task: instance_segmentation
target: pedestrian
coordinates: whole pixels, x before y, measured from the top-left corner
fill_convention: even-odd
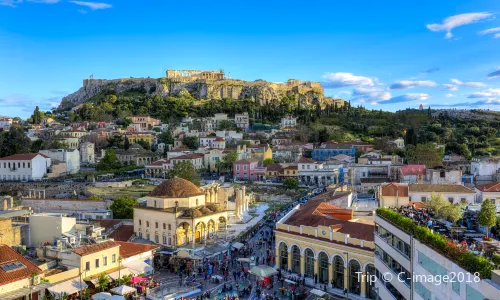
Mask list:
[[[316,286],[317,282],[317,274],[314,274],[314,283]]]

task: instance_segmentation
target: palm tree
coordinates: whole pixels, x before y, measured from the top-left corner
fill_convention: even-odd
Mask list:
[[[110,283],[110,279],[109,278],[105,273],[101,273],[98,278],[97,281],[98,284],[102,292],[104,292],[107,287],[108,287]]]

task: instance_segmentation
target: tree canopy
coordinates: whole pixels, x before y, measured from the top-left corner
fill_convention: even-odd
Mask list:
[[[119,197],[121,198],[116,198],[111,205],[110,208],[113,212],[113,217],[116,219],[133,219],[133,208],[139,205],[137,199],[130,197]]]
[[[176,164],[175,165],[170,171],[169,169],[168,175],[170,178],[177,177],[182,178],[191,182],[197,186],[200,186],[201,180],[201,178],[197,171],[194,167],[191,162],[187,161],[183,161]]]
[[[489,233],[489,228],[495,226],[496,222],[496,208],[492,201],[488,198],[483,201],[481,208],[478,215],[478,220],[480,225],[484,226],[488,229],[487,234],[488,237]]]

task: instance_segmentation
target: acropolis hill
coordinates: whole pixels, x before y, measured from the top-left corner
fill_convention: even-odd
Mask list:
[[[324,96],[324,90],[320,82],[303,81],[291,79],[283,83],[268,82],[263,80],[248,81],[228,78],[223,71],[183,70],[167,70],[164,78],[127,78],[110,80],[89,78],[83,80],[83,87],[76,92],[63,98],[62,102],[70,102],[74,105],[82,103],[103,91],[111,89],[118,94],[130,90],[142,89],[150,94],[157,94],[163,96],[180,96],[187,93],[197,99],[216,99],[230,98],[234,100],[243,99],[252,99],[262,105],[274,100],[280,100],[285,96],[293,96],[302,104],[323,104],[337,102],[338,107],[343,106],[344,100],[336,100]]]

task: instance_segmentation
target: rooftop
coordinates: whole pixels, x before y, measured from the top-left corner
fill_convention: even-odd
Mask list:
[[[1,243],[0,248],[0,286],[28,278],[35,272],[42,273],[42,270],[40,269],[20,254],[8,246]]]
[[[500,182],[492,182],[494,183],[490,183],[476,186],[477,189],[483,192],[500,192]]]
[[[129,242],[117,241],[116,243],[121,246],[120,247],[120,257],[125,258],[126,258],[150,251],[160,248],[160,246],[148,244],[137,243]]]
[[[456,184],[409,184],[409,191],[412,192],[424,192],[447,193],[469,193],[474,194],[475,192],[473,190],[466,187],[462,185]]]
[[[110,240],[101,243],[93,244],[78,248],[72,250],[73,252],[74,253],[80,256],[85,256],[98,252],[120,246],[117,242]]]
[[[199,195],[202,195],[203,193],[196,185],[182,178],[174,177],[174,178],[167,180],[163,182],[147,195],[152,197],[173,198],[182,198]]]
[[[30,161],[32,160],[39,155],[45,158],[49,158],[49,157],[40,153],[27,153],[23,154],[17,154],[5,157],[0,158],[0,160],[7,160],[26,161]]]

